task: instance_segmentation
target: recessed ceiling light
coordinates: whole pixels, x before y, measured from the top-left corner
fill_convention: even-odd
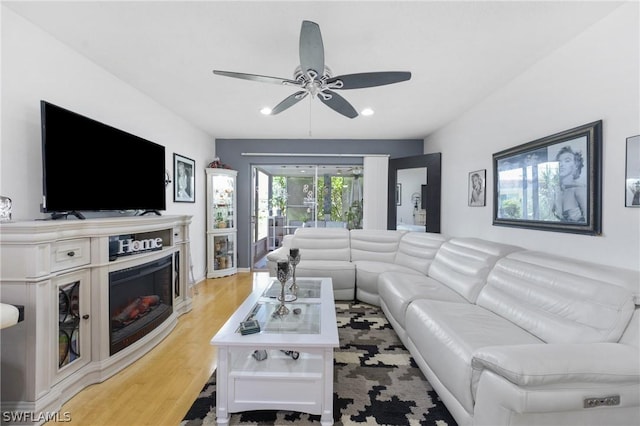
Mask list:
[[[370,116],[374,114],[374,110],[370,108],[366,108],[362,110],[361,113],[364,116]]]
[[[271,109],[267,107],[263,107],[260,111],[263,115],[270,115],[272,111]]]

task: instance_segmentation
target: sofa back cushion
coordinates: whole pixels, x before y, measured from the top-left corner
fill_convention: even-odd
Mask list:
[[[470,302],[474,303],[480,291],[485,284],[487,276],[497,260],[510,253],[521,248],[518,247],[475,238],[454,238],[443,243],[437,253],[429,268],[428,275],[444,284],[464,297]]]
[[[628,324],[634,309],[633,295],[629,288],[638,285],[638,275],[630,271],[534,251],[522,251],[511,254],[497,262],[477,300],[477,304],[488,309],[514,323],[547,343],[572,343],[617,342]]]
[[[355,229],[350,231],[351,243],[351,260],[355,262],[361,260],[393,263],[396,255],[400,239],[404,233],[403,231],[387,230],[371,230]]]
[[[408,232],[401,237],[396,254],[394,262],[399,265],[414,269],[422,274],[427,275],[430,266],[439,248],[447,239],[440,234],[421,232]]]
[[[301,260],[335,260],[350,261],[350,239],[349,230],[342,228],[297,228],[289,244],[289,248],[298,248],[300,251]]]

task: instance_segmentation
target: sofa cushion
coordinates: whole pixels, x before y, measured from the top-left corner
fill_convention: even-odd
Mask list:
[[[296,277],[331,277],[335,300],[353,300],[355,296],[355,289],[354,285],[355,279],[355,265],[349,261],[331,260],[301,260],[296,268]]]
[[[430,266],[428,275],[446,285],[463,296],[470,302],[474,303],[481,288],[485,285],[487,276],[497,260],[507,254],[520,249],[519,247],[473,238],[454,238],[442,244]]]
[[[628,288],[618,284],[628,277],[626,272],[607,267],[601,270],[596,265],[535,251],[522,251],[511,254],[497,262],[478,298],[477,304],[492,311],[528,331],[548,343],[617,342],[628,324],[634,309],[633,295]]]
[[[469,303],[463,296],[448,287],[430,277],[414,274],[407,274],[406,272],[390,271],[384,273],[379,276],[378,285],[378,291],[381,297],[389,309],[389,313],[404,326],[404,318],[408,305],[413,301],[417,299],[426,299],[460,303]]]
[[[378,290],[378,281],[380,274],[390,271],[400,272],[406,274],[420,276],[420,273],[416,270],[392,263],[373,261],[362,260],[353,262],[356,269],[356,296],[358,300],[380,307],[380,300]]]
[[[379,298],[377,292],[377,279],[379,274],[385,271],[394,269],[399,270],[407,270],[409,269],[401,266],[396,268],[394,262],[400,239],[404,233],[403,231],[388,230],[368,230],[359,229],[355,230],[351,230],[351,260],[356,266],[356,298],[361,301],[379,306]]]
[[[378,292],[380,299],[380,305],[383,311],[402,341],[406,344],[405,318],[406,310],[410,303],[417,299],[425,299],[445,301],[461,303],[469,303],[463,296],[448,287],[429,277],[412,273],[394,272],[383,272],[378,279]]]
[[[400,239],[394,261],[395,264],[413,269],[426,276],[430,266],[439,248],[447,239],[440,234],[421,232],[407,232]]]
[[[400,239],[404,233],[403,231],[385,230],[373,230],[355,229],[350,231],[351,245],[351,261],[365,260],[390,263],[394,262]]]
[[[333,260],[350,261],[350,237],[349,230],[342,228],[298,228],[295,232],[293,237],[289,243],[291,248],[298,248],[300,251],[301,260]]]
[[[468,413],[473,413],[472,377],[473,379],[472,358],[475,351],[486,346],[529,344],[543,343],[542,341],[514,324],[487,310],[474,304],[449,302],[420,299],[412,302],[408,307],[406,313],[406,330],[408,339],[441,382],[456,398]]]

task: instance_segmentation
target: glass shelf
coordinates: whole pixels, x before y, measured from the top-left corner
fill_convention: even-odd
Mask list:
[[[214,175],[210,177],[213,189],[212,202],[212,223],[214,229],[221,229],[232,228],[235,226],[233,218],[234,214],[233,210],[235,193],[235,178],[230,176],[220,175]]]

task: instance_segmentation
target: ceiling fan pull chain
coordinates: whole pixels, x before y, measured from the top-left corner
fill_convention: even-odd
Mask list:
[[[309,125],[308,136],[311,137],[312,137],[312,111],[311,113],[312,105],[312,97],[309,97]]]

